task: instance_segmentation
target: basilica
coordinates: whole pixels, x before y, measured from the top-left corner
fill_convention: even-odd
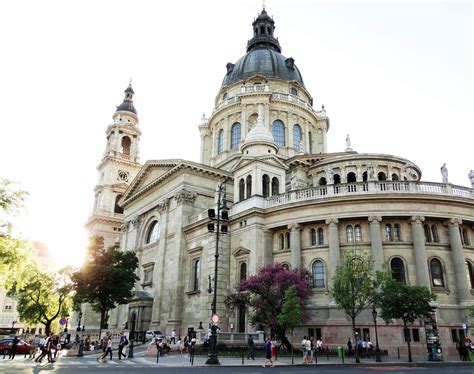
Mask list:
[[[426,286],[438,296],[435,305],[441,345],[445,351],[454,352],[456,342],[469,332],[462,326],[470,324],[466,307],[471,304],[474,291],[474,189],[450,184],[447,177],[440,183],[421,181],[421,169],[408,159],[392,155],[354,152],[348,135],[344,152],[330,153],[326,146],[331,123],[324,108],[314,109],[313,99],[293,58],[284,56],[278,39],[274,36],[275,22],[263,9],[253,23],[244,55],[234,63],[228,63],[209,118],[202,118],[195,135],[200,134],[200,163],[176,158],[139,161],[140,127],[131,84],[125,91],[125,96],[106,131],[105,151],[99,164],[93,211],[86,225],[90,234],[103,236],[107,246],[118,242],[122,251],[135,251],[139,259],[138,280],[132,301],[111,312],[109,326],[116,329],[160,330],[169,335],[174,328],[179,335],[208,326],[213,295],[208,290],[216,285],[220,332],[240,334],[254,331],[244,307],[229,312],[222,302],[240,281],[256,273],[260,267],[275,261],[286,264],[290,268],[304,267],[312,273],[312,295],[307,302],[309,318],[293,332],[293,341],[300,341],[303,335],[322,336],[325,346],[343,345],[351,334],[350,319],[337,308],[331,291],[333,275],[345,251],[357,249],[371,253],[376,270],[386,265],[398,281]],[[402,324],[385,325],[380,320],[379,329],[380,345],[391,352],[406,347]],[[229,207],[227,232],[221,234],[216,246],[216,232],[210,232],[208,210],[220,204]],[[421,322],[409,327],[415,353],[426,351],[425,328]],[[361,334],[375,341],[372,314],[368,310],[356,321]],[[96,323],[92,315],[85,313],[83,322],[88,328]],[[218,278],[214,279],[216,248],[219,252],[217,268]]]

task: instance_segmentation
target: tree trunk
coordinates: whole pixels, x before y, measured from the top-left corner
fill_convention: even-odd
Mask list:
[[[45,332],[46,336],[50,336],[49,335],[51,331],[51,327],[52,321],[50,320],[46,320],[45,328]]]
[[[360,363],[359,350],[358,345],[358,341],[355,328],[355,317],[351,317],[352,321],[352,327],[354,340],[355,352],[355,359],[356,363]]]
[[[289,350],[287,351],[291,351],[292,345],[286,336],[282,336],[284,337],[281,337],[281,341],[284,346]]]
[[[408,356],[409,362],[412,362],[412,356],[410,340],[411,340],[410,337],[409,330],[408,330],[406,321],[402,321],[404,322],[404,334],[406,341],[407,339]]]

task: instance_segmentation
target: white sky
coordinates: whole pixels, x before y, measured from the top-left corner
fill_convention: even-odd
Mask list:
[[[210,114],[228,62],[234,62],[244,54],[247,40],[252,36],[251,23],[262,8],[260,0],[105,1],[18,0],[3,2],[0,15],[1,47],[2,51],[0,89],[1,119],[0,175],[18,182],[30,193],[27,212],[18,225],[24,237],[45,242],[60,263],[80,263],[87,242],[83,227],[93,204],[93,190],[97,177],[96,169],[105,147],[105,131],[131,77],[142,133],[141,160],[168,158],[199,160],[199,134],[197,126],[203,113]],[[424,181],[441,182],[440,166],[446,161],[451,183],[469,186],[468,173],[473,168],[472,6],[470,1],[340,1],[266,0],[267,12],[274,17],[283,55],[294,58],[318,110],[323,103],[332,122],[328,136],[330,152],[343,151],[345,135],[349,132],[355,151],[393,154],[407,158],[422,168]]]

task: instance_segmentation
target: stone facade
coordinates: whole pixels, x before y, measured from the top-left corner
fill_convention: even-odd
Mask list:
[[[223,300],[242,278],[256,273],[260,267],[273,261],[283,262],[292,267],[304,267],[315,273],[316,266],[320,272],[307,305],[311,317],[294,332],[294,340],[300,341],[302,335],[322,335],[327,345],[342,345],[351,334],[350,321],[336,306],[331,293],[332,277],[345,251],[357,248],[372,254],[377,270],[385,264],[406,282],[428,286],[437,296],[436,305],[443,347],[453,353],[455,344],[453,337],[467,320],[466,306],[472,303],[474,250],[474,189],[466,187],[420,181],[421,169],[408,160],[392,155],[356,153],[348,145],[346,153],[327,153],[327,136],[329,120],[324,109],[313,110],[311,95],[301,81],[286,80],[277,74],[262,71],[221,88],[216,98],[213,114],[199,125],[201,140],[200,163],[181,160],[149,160],[141,167],[136,159],[124,160],[109,151],[99,166],[99,173],[105,173],[96,190],[123,195],[119,204],[125,211],[119,216],[110,213],[110,195],[106,214],[94,213],[88,224],[91,232],[102,233],[115,241],[113,227],[120,227],[120,244],[122,249],[136,251],[140,263],[135,297],[129,305],[120,307],[111,314],[110,327],[134,326],[136,330],[158,329],[169,334],[174,328],[180,336],[203,323],[205,327],[210,319],[211,294],[207,290],[214,273],[216,242],[215,234],[209,232],[207,210],[217,205],[216,186],[226,177],[226,199],[230,209],[229,233],[221,236],[219,243],[217,306],[222,331],[255,331],[241,310],[230,314],[224,307]],[[404,346],[401,324],[380,327],[380,345],[393,351]],[[357,322],[362,334],[374,336],[372,316],[368,310]],[[119,165],[129,171],[131,183],[116,184],[107,178],[117,176]],[[133,125],[115,123],[109,130],[129,131],[136,143],[140,134]],[[414,351],[423,352],[423,329],[416,324],[414,333]],[[293,60],[287,59],[287,69],[294,69]],[[284,124],[278,134],[276,122]],[[128,113],[129,117],[135,120],[137,115]]]

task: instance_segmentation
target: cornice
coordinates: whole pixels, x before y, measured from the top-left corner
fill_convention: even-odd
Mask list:
[[[107,155],[100,162],[96,168],[98,170],[106,163],[108,162],[135,168],[140,168],[143,166],[138,162],[133,162],[128,160]]]

